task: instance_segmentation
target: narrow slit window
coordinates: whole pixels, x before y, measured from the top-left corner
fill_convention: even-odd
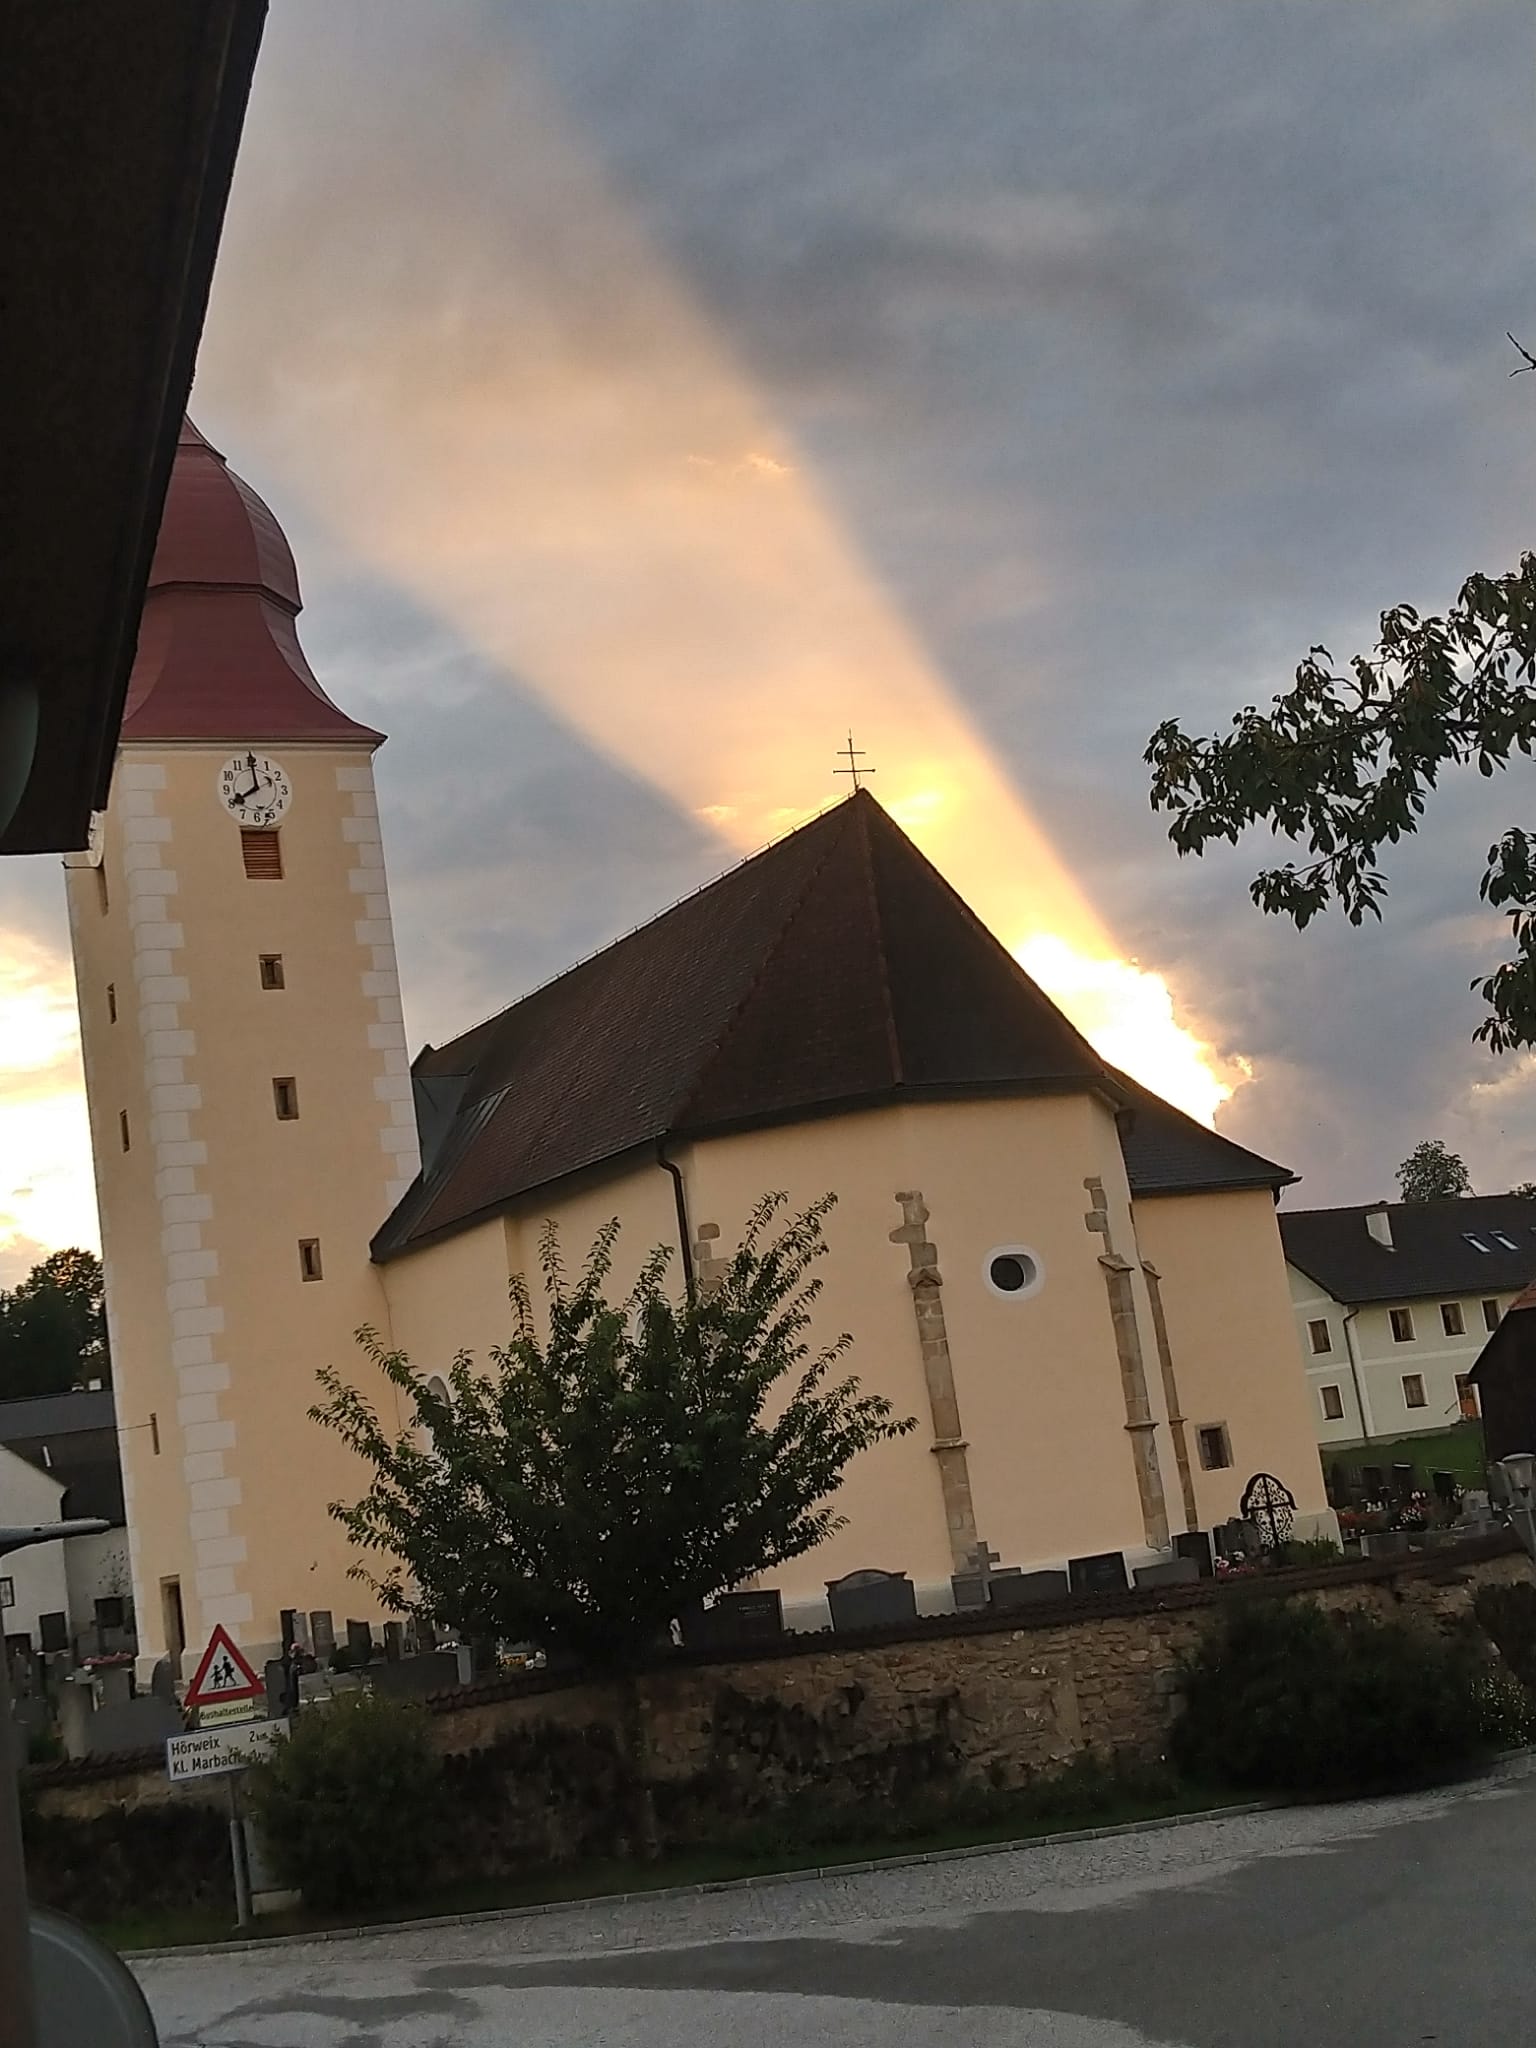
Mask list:
[[[108,881],[104,865],[98,864],[94,871],[96,878],[99,910],[104,916],[109,911],[110,903]]]
[[[259,972],[260,986],[266,990],[279,990],[285,988],[285,981],[283,956],[279,954],[259,955]]]
[[[126,1153],[131,1149],[131,1138],[128,1114],[125,1110],[119,1112],[119,1126],[121,1150]]]
[[[297,1120],[299,1115],[297,1087],[295,1077],[275,1077],[272,1082],[275,1112],[278,1120]]]
[[[304,1281],[319,1281],[322,1277],[322,1269],[319,1239],[305,1239],[298,1242],[298,1246],[301,1277]]]
[[[1405,1406],[1410,1409],[1421,1409],[1428,1405],[1423,1376],[1419,1374],[1407,1374],[1402,1376],[1402,1384]]]
[[[1342,1420],[1344,1411],[1341,1389],[1336,1383],[1320,1387],[1322,1411],[1325,1418],[1331,1421]]]
[[[1444,1334],[1448,1336],[1460,1336],[1465,1334],[1465,1325],[1463,1309],[1459,1302],[1441,1303],[1440,1310]]]
[[[1391,1309],[1389,1313],[1391,1332],[1394,1341],[1398,1343],[1406,1343],[1414,1341],[1414,1327],[1411,1309],[1404,1307]]]
[[[109,983],[106,987],[106,999],[109,1022],[115,1024],[118,1019],[118,1011],[115,984]]]
[[[1311,1349],[1314,1356],[1331,1352],[1332,1346],[1329,1325],[1325,1318],[1309,1321],[1308,1327]]]
[[[276,830],[264,831],[241,829],[241,843],[245,876],[250,879],[283,879],[283,868],[280,835]]]

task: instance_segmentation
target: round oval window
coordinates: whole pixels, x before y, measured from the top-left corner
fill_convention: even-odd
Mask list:
[[[1040,1283],[1040,1267],[1037,1258],[1024,1247],[1002,1247],[989,1254],[985,1269],[987,1282],[992,1291],[1000,1295],[1018,1298],[1033,1293]]]

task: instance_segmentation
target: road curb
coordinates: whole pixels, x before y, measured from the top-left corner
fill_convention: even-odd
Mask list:
[[[1256,1801],[1127,1823],[1042,1834],[940,1850],[787,1870],[694,1884],[619,1892],[467,1913],[439,1915],[327,1930],[124,1951],[128,1963],[219,1956],[535,1918],[642,1902],[663,1902],[939,1864],[1166,1830],[1280,1810],[1286,1802]]]

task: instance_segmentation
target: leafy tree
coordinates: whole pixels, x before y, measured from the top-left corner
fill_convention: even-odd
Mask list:
[[[1528,1181],[1515,1184],[1509,1192],[1514,1196],[1526,1199],[1536,1199],[1536,1182]]]
[[[1235,843],[1245,827],[1266,822],[1277,836],[1304,842],[1312,859],[1264,870],[1250,886],[1255,903],[1304,927],[1332,901],[1356,924],[1379,914],[1387,880],[1376,864],[1382,849],[1413,833],[1443,769],[1472,763],[1487,778],[1536,744],[1536,555],[1525,554],[1516,570],[1501,577],[1471,576],[1446,615],[1425,617],[1404,604],[1382,614],[1377,647],[1338,670],[1328,649],[1317,645],[1296,670],[1294,687],[1262,714],[1251,705],[1235,715],[1230,734],[1193,739],[1172,719],[1159,726],[1147,746],[1153,808],[1171,813],[1170,838],[1181,853],[1200,853],[1216,839]],[[1536,835],[1512,825],[1490,847],[1479,893],[1509,918],[1512,955],[1472,984],[1490,1008],[1475,1034],[1497,1052],[1536,1045]]]
[[[13,1291],[0,1293],[0,1400],[62,1392],[91,1379],[108,1379],[110,1372],[104,1309],[104,1287],[100,1260],[88,1250],[72,1248],[54,1252],[38,1263]]]
[[[526,1283],[513,1280],[514,1336],[480,1368],[463,1352],[450,1369],[448,1398],[368,1329],[358,1333],[364,1349],[401,1394],[418,1427],[392,1436],[367,1399],[330,1368],[318,1375],[328,1399],[310,1411],[374,1468],[362,1499],[330,1506],[359,1549],[382,1564],[352,1566],[387,1609],[450,1623],[467,1635],[563,1646],[614,1672],[638,1669],[686,1607],[805,1553],[842,1524],[830,1503],[849,1461],[864,1448],[913,1428],[851,1377],[833,1378],[848,1336],[812,1353],[807,1337],[829,1196],[771,1232],[783,1196],[764,1197],[717,1286],[675,1306],[665,1290],[670,1250],[654,1250],[627,1301],[614,1306],[603,1295],[620,1226],[605,1226],[572,1283],[552,1224],[539,1252],[549,1332],[541,1341]]]
[[[1428,1139],[1417,1144],[1396,1171],[1403,1203],[1420,1203],[1447,1198],[1472,1195],[1473,1191],[1465,1162],[1439,1139]]]

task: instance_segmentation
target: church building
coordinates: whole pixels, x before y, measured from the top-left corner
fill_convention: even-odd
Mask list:
[[[507,1338],[509,1275],[535,1270],[538,1232],[553,1217],[575,1258],[610,1217],[623,1224],[613,1284],[623,1293],[654,1246],[673,1246],[675,1283],[707,1288],[763,1193],[783,1189],[793,1206],[834,1193],[814,1338],[853,1334],[850,1368],[920,1426],[854,1461],[838,1500],[844,1529],[774,1577],[791,1623],[823,1625],[826,1583],[863,1568],[908,1573],[925,1610],[945,1609],[979,1557],[1030,1570],[1110,1552],[1136,1567],[1235,1514],[1247,1478],[1271,1472],[1295,1495],[1299,1536],[1330,1528],[1274,1205],[1287,1171],[1211,1132],[1105,1064],[871,797],[861,791],[497,1016],[407,1062],[371,756],[383,738],[330,703],[299,648],[294,560],[272,514],[189,424],[182,435],[151,581],[110,806],[93,849],[67,867],[141,1643],[148,1656],[196,1645],[221,1621],[256,1655],[276,1648],[283,1609],[368,1614],[328,1501],[361,1493],[367,1474],[307,1415],[319,1366],[336,1364],[401,1425],[394,1395],[351,1341],[366,1322],[428,1373]]]

